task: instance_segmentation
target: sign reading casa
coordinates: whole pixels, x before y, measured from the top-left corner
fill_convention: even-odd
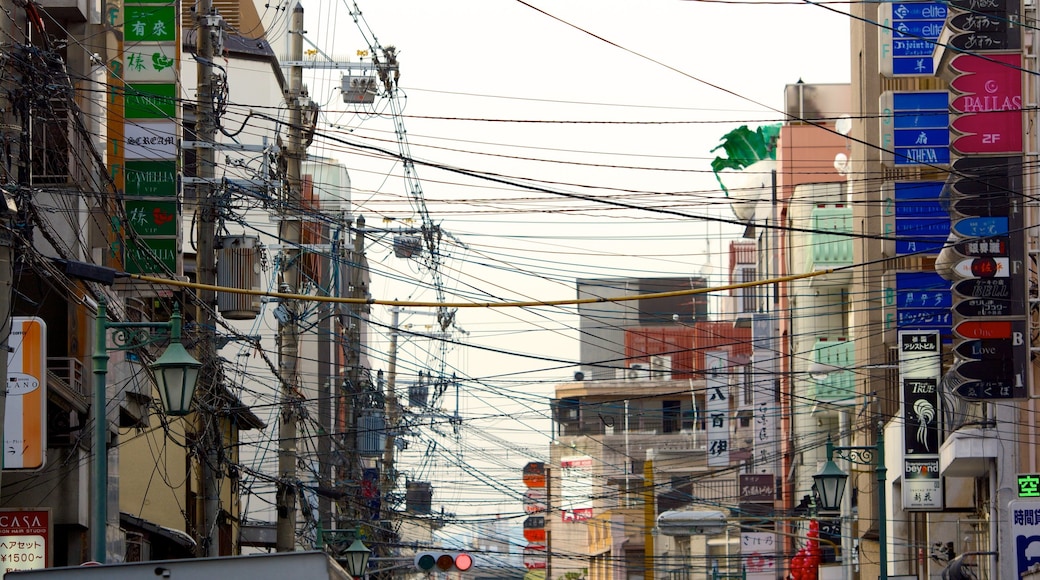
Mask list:
[[[51,541],[51,528],[50,511],[45,509],[26,510],[0,509],[0,577],[9,572],[24,570],[33,570],[47,568],[50,564],[52,550]]]

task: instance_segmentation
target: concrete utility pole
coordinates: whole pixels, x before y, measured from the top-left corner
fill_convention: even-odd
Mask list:
[[[345,318],[346,356],[345,364],[347,373],[342,407],[340,411],[343,432],[346,436],[343,446],[348,456],[344,458],[345,467],[341,476],[341,482],[357,482],[361,479],[358,449],[358,411],[357,404],[365,377],[361,356],[362,324],[367,307],[362,304],[350,304]],[[363,216],[358,216],[354,232],[353,245],[350,260],[349,295],[353,298],[362,298],[367,296],[367,284],[365,274],[365,220]],[[356,528],[360,519],[361,502],[356,493],[347,492],[340,508],[338,527],[345,528]]]
[[[297,418],[300,404],[298,304],[294,301],[282,301],[282,316],[279,320],[279,367],[282,410],[279,415],[279,451],[278,462],[279,476],[276,501],[277,516],[276,535],[276,550],[280,552],[293,551],[295,547],[297,476]],[[301,227],[300,214],[302,206],[301,175],[302,160],[305,153],[302,136],[303,106],[302,66],[295,65],[290,68],[289,85],[285,98],[289,111],[288,141],[285,152],[286,162],[286,187],[282,202],[279,240],[282,245],[280,292],[296,293],[300,292],[298,259],[301,240]],[[301,62],[303,54],[303,36],[304,9],[298,2],[292,12],[290,27],[290,61]]]
[[[199,179],[196,185],[196,198],[198,206],[198,253],[196,259],[197,279],[200,284],[212,286],[216,280],[215,247],[217,212],[214,196],[216,127],[217,123],[214,101],[213,59],[217,51],[215,41],[219,42],[222,34],[221,17],[215,12],[211,0],[198,0],[196,31],[198,97],[196,131],[196,171]],[[220,430],[213,412],[218,402],[216,378],[217,374],[214,334],[215,325],[216,293],[212,290],[203,288],[197,291],[199,301],[196,318],[201,331],[197,351],[203,365],[199,380],[199,389],[203,409],[200,415],[203,452],[201,459],[203,502],[203,518],[199,548],[201,556],[219,556],[216,528],[220,505],[220,450],[223,444]]]

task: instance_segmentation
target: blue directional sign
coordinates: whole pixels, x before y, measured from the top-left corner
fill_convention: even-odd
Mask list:
[[[945,244],[950,230],[950,215],[940,201],[946,182],[934,181],[905,181],[892,183],[894,202],[894,226],[892,232],[896,235],[895,250],[897,256],[917,254],[937,254]]]
[[[945,91],[922,91],[918,92],[884,92],[880,98],[881,118],[881,161],[888,166],[941,166],[950,164],[950,132],[949,93]]]
[[[894,294],[886,298],[886,305],[896,306],[894,316],[885,316],[900,330],[938,330],[941,335],[948,336],[952,333],[953,318],[950,308],[953,303],[950,283],[933,271],[903,271],[895,273],[895,283]],[[887,294],[892,289],[886,289]]]
[[[997,236],[1007,234],[1009,230],[1008,217],[972,217],[953,221],[952,226],[953,232],[960,236],[968,238]]]
[[[912,76],[932,76],[936,73],[932,57],[936,47],[936,43],[943,30],[948,13],[947,4],[940,2],[915,2],[893,3],[885,2],[879,6],[879,21],[881,22],[880,61],[881,74],[889,77]]]

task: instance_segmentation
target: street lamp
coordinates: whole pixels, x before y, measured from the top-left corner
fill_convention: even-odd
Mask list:
[[[147,329],[168,329],[171,342],[164,353],[150,367],[154,372],[162,403],[168,415],[180,416],[187,415],[202,364],[187,352],[181,342],[182,317],[176,304],[169,322],[112,322],[108,320],[106,303],[103,297],[98,303],[95,325],[95,340],[92,358],[94,379],[92,413],[94,424],[94,494],[91,524],[93,561],[105,564],[107,555],[106,536],[108,503],[107,498],[108,471],[107,426],[106,408],[107,404],[106,381],[109,359],[107,342],[108,330],[115,329],[113,339],[117,344],[110,350],[127,350],[143,346],[155,341]]]
[[[848,475],[833,462],[834,455],[853,463],[864,465],[874,465],[878,487],[878,506],[877,510],[879,542],[879,559],[880,569],[879,580],[888,580],[886,501],[886,482],[887,468],[885,464],[883,423],[879,421],[877,438],[875,446],[835,446],[828,435],[826,446],[826,462],[821,470],[813,476],[820,500],[820,509],[824,511],[839,511]]]
[[[347,571],[353,578],[361,578],[365,573],[371,553],[370,549],[362,543],[359,539],[355,539],[351,545],[344,551]]]

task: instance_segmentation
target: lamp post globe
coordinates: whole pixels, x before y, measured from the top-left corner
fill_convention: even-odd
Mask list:
[[[361,578],[365,573],[371,553],[370,549],[362,543],[359,539],[355,539],[351,545],[345,551],[345,559],[348,574],[355,578]]]
[[[841,501],[845,490],[848,474],[838,467],[832,460],[828,459],[821,470],[813,476],[819,496],[820,505],[819,509],[823,511],[838,511],[841,507]]]

